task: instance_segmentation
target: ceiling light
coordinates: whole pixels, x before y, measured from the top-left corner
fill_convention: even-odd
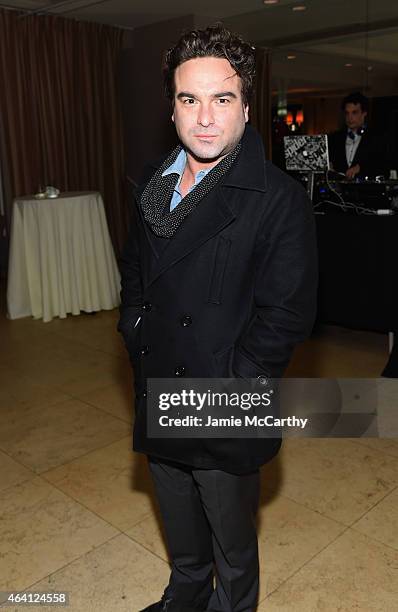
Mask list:
[[[352,63],[347,63],[346,62],[345,67],[352,67]]]
[[[296,59],[296,55],[292,54],[288,54],[290,55],[287,55],[287,59],[290,60]]]
[[[266,5],[271,5],[279,3],[279,0],[263,0],[263,3]]]
[[[292,7],[292,10],[296,12],[303,11],[305,11],[307,7],[304,5],[296,5]]]

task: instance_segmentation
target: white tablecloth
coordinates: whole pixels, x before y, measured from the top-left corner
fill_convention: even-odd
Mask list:
[[[36,200],[32,196],[15,200],[13,207],[7,291],[8,316],[12,319],[29,316],[49,321],[55,316],[65,318],[67,313],[78,314],[82,311],[90,312],[114,308],[119,304],[120,278],[110,238],[102,199],[100,193],[66,193],[55,199]]]

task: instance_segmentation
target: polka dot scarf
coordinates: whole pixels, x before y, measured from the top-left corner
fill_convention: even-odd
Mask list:
[[[222,159],[200,182],[192,191],[188,193],[172,211],[168,211],[173,193],[178,180],[178,174],[174,173],[162,177],[162,173],[175,161],[182,148],[180,145],[176,147],[150,180],[141,197],[141,205],[145,220],[157,236],[168,238],[172,237],[182,222],[198,205],[203,198],[212,190],[233,164],[238,155],[242,144],[238,143],[234,150]]]

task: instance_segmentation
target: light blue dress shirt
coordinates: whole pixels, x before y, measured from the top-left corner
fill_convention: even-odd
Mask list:
[[[174,173],[179,175],[179,178],[175,187],[171,201],[170,206],[170,212],[181,202],[182,198],[180,190],[180,185],[185,168],[187,159],[186,151],[182,149],[176,159],[174,163],[162,173],[162,177]],[[191,192],[208,173],[212,169],[210,168],[198,171],[195,176],[195,180],[192,186],[190,187],[189,192]]]

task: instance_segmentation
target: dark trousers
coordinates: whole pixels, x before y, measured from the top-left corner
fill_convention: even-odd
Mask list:
[[[219,470],[198,469],[178,464],[160,461],[149,456],[149,463],[164,524],[172,567],[170,580],[164,594],[194,607],[213,612],[253,612],[257,606],[259,573],[257,536],[255,522],[259,493],[259,470],[243,475],[235,475]],[[214,569],[216,577],[216,588],[212,589]]]

